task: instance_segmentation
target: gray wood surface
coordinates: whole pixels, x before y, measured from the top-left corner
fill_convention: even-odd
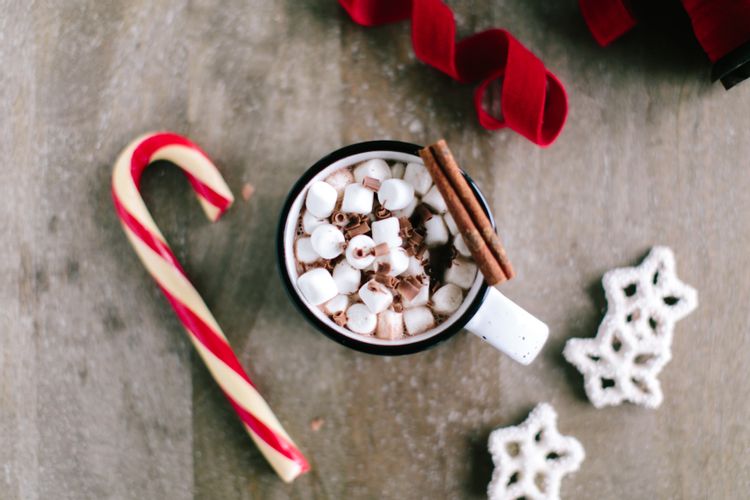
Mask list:
[[[565,498],[745,498],[750,490],[750,404],[748,308],[750,301],[750,82],[728,92],[708,82],[709,66],[697,45],[681,28],[661,36],[642,29],[605,50],[594,45],[573,2],[455,2],[461,34],[497,25],[508,28],[562,78],[570,95],[570,117],[561,138],[549,149],[540,149],[510,132],[488,133],[474,123],[470,86],[458,85],[419,63],[412,55],[407,23],[369,30],[350,23],[333,0],[52,1],[22,2],[0,0],[0,204],[0,319],[0,499],[161,498],[482,498],[492,471],[485,443],[492,428],[520,422],[537,401],[549,401],[558,409],[561,432],[579,437],[588,455],[580,471],[562,482]],[[424,143],[444,136],[491,200],[518,277],[502,291],[549,323],[552,338],[537,363],[523,368],[465,333],[419,355],[390,359],[359,354],[332,343],[307,325],[288,302],[276,273],[273,236],[282,198],[306,167],[332,149],[356,141],[386,137]],[[111,167],[119,151],[136,133],[167,128],[189,135],[213,157],[237,195],[246,181],[258,187],[250,202],[239,201],[218,225],[208,224],[178,170],[164,167],[145,174],[144,193],[156,219],[278,416],[312,461],[313,471],[290,486],[280,483],[251,443],[189,345],[178,322],[126,242],[113,211],[109,191]],[[680,276],[699,290],[699,310],[677,325],[673,360],[660,375],[666,399],[657,412],[629,406],[596,411],[584,398],[581,378],[560,356],[566,338],[593,335],[606,306],[599,279],[609,268],[636,264],[655,243],[674,248]],[[317,433],[309,428],[315,417],[325,421]]]

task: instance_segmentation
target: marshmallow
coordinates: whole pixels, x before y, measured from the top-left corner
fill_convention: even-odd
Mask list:
[[[430,248],[442,245],[448,242],[449,236],[448,230],[441,215],[433,215],[430,219],[425,222],[424,226],[426,230],[425,243]]]
[[[306,234],[312,234],[315,229],[321,225],[325,224],[327,222],[323,219],[320,219],[315,216],[309,211],[305,211],[305,212],[302,218],[303,228]]]
[[[360,184],[350,184],[345,189],[341,209],[344,212],[362,214],[369,214],[372,210],[374,193],[371,189],[366,188]]]
[[[355,182],[354,176],[349,169],[345,168],[335,171],[324,180],[336,190],[339,197],[342,196],[347,185]]]
[[[457,234],[454,239],[453,244],[459,254],[465,257],[470,257],[471,253],[462,235],[461,234]]]
[[[477,271],[477,267],[473,262],[460,258],[455,258],[452,262],[450,267],[445,272],[444,277],[446,282],[454,284],[464,289],[469,289],[474,282]]]
[[[404,177],[403,176],[405,170],[405,166],[403,163],[397,162],[398,163],[394,163],[391,167],[391,174],[392,178],[400,179]]]
[[[372,159],[359,164],[354,170],[354,175],[356,183],[362,183],[365,177],[370,177],[382,182],[387,179],[391,178],[391,170],[387,163],[381,159]]]
[[[459,233],[458,228],[454,219],[452,215],[448,212],[444,214],[444,220],[449,231],[451,235],[455,235]]]
[[[345,254],[347,262],[355,269],[362,269],[366,268],[374,262],[375,256],[370,252],[375,245],[374,241],[368,235],[357,235],[348,242]],[[357,256],[359,252],[362,256]]]
[[[423,164],[417,163],[408,163],[404,171],[403,179],[414,187],[415,192],[420,196],[424,196],[430,188],[432,184],[432,178],[428,170]]]
[[[398,247],[402,245],[403,241],[399,235],[400,231],[400,223],[396,217],[391,217],[381,220],[372,222],[372,237],[376,245],[382,243],[387,243],[390,248]]]
[[[410,300],[404,299],[403,302],[404,308],[408,309],[416,307],[424,306],[428,304],[430,298],[429,293],[429,278],[426,278],[424,284],[420,289],[418,294],[414,298]]]
[[[370,311],[376,314],[381,312],[388,308],[393,301],[393,296],[389,289],[384,285],[372,279],[360,287],[358,294],[364,304],[368,307]]]
[[[339,294],[327,302],[323,306],[324,312],[330,315],[332,315],[336,313],[345,311],[349,305],[349,299],[347,295]]]
[[[338,195],[334,187],[327,183],[322,181],[316,181],[310,185],[308,189],[305,206],[310,213],[319,218],[325,218],[331,215],[335,207]]]
[[[405,181],[400,179],[389,179],[383,181],[378,192],[378,199],[383,206],[389,210],[400,210],[405,208],[415,199],[413,186]]]
[[[404,208],[400,210],[393,211],[392,214],[398,218],[403,217],[410,218],[414,212],[418,202],[418,200],[416,196],[412,199],[411,203]]]
[[[315,229],[311,237],[312,248],[322,257],[326,259],[333,259],[342,253],[345,241],[344,235],[339,228],[331,224],[324,224]]]
[[[422,261],[414,256],[410,256],[409,261],[407,268],[403,273],[406,276],[419,276],[424,274],[424,268],[422,264]]]
[[[386,310],[377,315],[377,323],[375,335],[376,337],[387,340],[395,340],[403,337],[403,318],[402,314],[391,310]]]
[[[403,318],[407,332],[411,335],[415,335],[426,331],[434,326],[434,318],[431,310],[427,307],[418,307],[405,310],[403,314]]]
[[[325,268],[314,268],[299,277],[297,283],[299,289],[305,299],[313,305],[319,305],[330,300],[338,294],[336,285],[330,273]]]
[[[387,274],[391,276],[397,276],[404,272],[408,268],[410,257],[404,248],[396,247],[397,248],[392,248],[390,252],[384,255],[377,257],[375,261],[376,264],[375,269],[377,272],[377,264],[382,263],[388,263],[391,268]]]
[[[361,279],[361,271],[351,266],[346,260],[343,260],[334,267],[332,276],[337,286],[339,293],[348,294],[356,292],[359,286]]]
[[[311,242],[311,238],[299,238],[295,244],[295,254],[298,261],[305,264],[309,264],[318,260],[320,257],[314,249]]]
[[[437,186],[433,186],[422,199],[423,202],[429,206],[436,212],[440,214],[444,214],[447,210],[447,206],[445,201],[438,189]]]
[[[463,291],[456,285],[450,283],[443,286],[434,293],[432,297],[432,306],[434,312],[447,315],[451,314],[457,310],[463,301]]]
[[[346,314],[347,316],[347,327],[351,330],[356,333],[367,335],[371,334],[375,329],[377,321],[377,316],[370,311],[363,303],[356,303],[349,307]]]

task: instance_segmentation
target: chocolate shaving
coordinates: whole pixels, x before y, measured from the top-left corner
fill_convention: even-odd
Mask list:
[[[367,254],[366,250],[363,248],[355,248],[353,251],[354,256],[359,259],[364,258]]]
[[[372,248],[372,254],[377,257],[389,253],[390,249],[387,242],[384,242],[379,244]]]
[[[424,256],[425,252],[427,249],[426,245],[422,244],[424,245],[420,245],[415,251],[415,256],[420,259]]]
[[[424,240],[424,236],[421,234],[415,232],[410,236],[409,241],[412,245],[419,246]]]
[[[378,179],[371,177],[367,176],[363,179],[362,183],[364,187],[370,189],[374,191],[378,191],[380,188],[381,183]]]
[[[415,210],[415,214],[416,220],[418,220],[420,224],[423,224],[429,220],[433,217],[433,215],[429,208],[423,204],[419,204]]]
[[[379,206],[375,209],[374,214],[377,220],[381,220],[386,219],[392,216],[391,212],[383,206]]]
[[[398,278],[378,272],[374,276],[374,280],[384,285],[390,289],[395,289],[399,282]]]
[[[421,288],[420,284],[416,278],[411,276],[400,281],[400,282],[397,286],[397,290],[403,298],[410,301],[414,299],[419,293]]]
[[[400,295],[396,295],[393,297],[393,301],[391,306],[394,311],[398,313],[403,312],[404,308],[401,296]]]
[[[337,210],[332,213],[331,218],[332,223],[337,226],[342,227],[348,224],[350,220],[349,216],[343,212]]]
[[[347,321],[347,316],[345,311],[340,311],[335,313],[334,313],[331,318],[338,326],[342,326],[346,325]]]
[[[347,238],[351,239],[355,236],[359,235],[364,234],[370,231],[370,227],[368,221],[363,221],[358,224],[354,226],[348,227],[345,232]]]
[[[368,281],[374,277],[375,273],[375,271],[368,269],[363,272],[365,282]]]
[[[370,281],[367,285],[367,289],[373,292],[379,292],[381,291],[376,282]],[[377,274],[375,276],[377,279]]]
[[[391,271],[392,267],[390,263],[388,262],[378,262],[376,265],[376,272],[379,273],[388,273]]]

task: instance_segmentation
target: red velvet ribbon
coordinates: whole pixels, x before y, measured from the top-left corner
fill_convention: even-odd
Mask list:
[[[694,32],[699,42],[711,61],[715,62],[739,47],[750,42],[750,0],[681,0],[691,20]],[[605,46],[621,36],[635,26],[636,20],[629,9],[627,0],[579,0],[580,9],[595,39],[600,45]],[[643,6],[647,8],[645,1]]]
[[[542,62],[505,30],[491,28],[455,42],[456,29],[453,13],[441,0],[338,0],[354,21],[367,27],[400,21],[411,17],[413,49],[419,59],[462,83],[481,82],[475,91],[474,102],[480,124],[486,129],[493,130],[508,127],[540,146],[547,146],[557,138],[566,120],[568,107],[565,89],[556,76],[546,69]],[[501,101],[501,117],[494,116],[483,107],[483,99],[490,84],[496,80],[502,80]]]

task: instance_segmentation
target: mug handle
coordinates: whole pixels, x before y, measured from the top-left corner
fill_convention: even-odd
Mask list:
[[[542,349],[548,337],[549,329],[547,325],[510,300],[494,287],[490,287],[486,298],[477,312],[467,324],[465,328],[521,364],[527,365],[531,363]]]

